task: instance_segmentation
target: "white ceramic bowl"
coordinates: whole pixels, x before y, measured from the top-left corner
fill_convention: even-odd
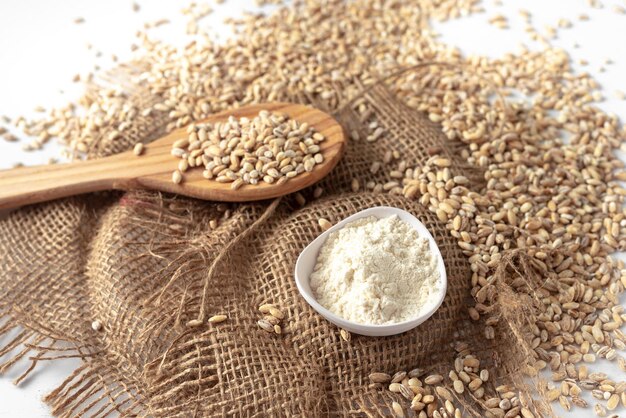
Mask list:
[[[416,327],[428,319],[439,308],[445,297],[447,286],[447,277],[444,262],[439,249],[433,237],[423,224],[411,214],[398,208],[380,206],[367,209],[348,217],[320,235],[305,248],[297,259],[295,270],[295,278],[298,289],[307,302],[319,313],[330,322],[353,333],[368,336],[388,336],[402,333]],[[310,287],[309,279],[316,263],[317,257],[321,247],[330,233],[344,227],[348,223],[360,218],[373,216],[377,218],[385,218],[396,214],[400,219],[413,227],[421,237],[426,237],[429,241],[430,249],[437,262],[440,279],[438,291],[428,305],[423,308],[420,315],[410,320],[398,323],[381,325],[367,325],[346,320],[331,312],[317,302]]]

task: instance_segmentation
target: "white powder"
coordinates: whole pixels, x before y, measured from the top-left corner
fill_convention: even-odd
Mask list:
[[[345,319],[364,324],[385,324],[401,322],[418,316],[423,307],[430,305],[439,285],[439,273],[437,269],[437,261],[431,252],[427,238],[421,236],[409,225],[395,216],[380,219],[373,217],[363,218],[350,223],[343,228],[330,234],[320,250],[314,270],[310,278],[311,287],[318,302],[327,309]]]

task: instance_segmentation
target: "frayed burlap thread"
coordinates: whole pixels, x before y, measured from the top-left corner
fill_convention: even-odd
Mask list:
[[[518,339],[523,337],[525,323],[507,310],[498,311],[519,296],[507,290],[516,269],[504,269],[494,287],[501,286],[504,303],[493,303],[493,313],[513,328],[500,327],[498,345],[484,339],[481,325],[466,321],[472,274],[465,256],[445,227],[427,208],[405,197],[368,191],[351,192],[351,181],[356,178],[360,183],[388,181],[383,170],[373,175],[368,168],[390,150],[399,150],[403,159],[417,166],[427,161],[431,148],[451,159],[453,175],[466,174],[478,191],[482,177],[459,158],[460,144],[449,141],[434,124],[396,99],[384,85],[375,85],[362,95],[387,133],[376,142],[351,141],[341,164],[319,185],[325,192],[315,200],[312,189],[301,192],[307,203],[286,195],[281,201],[225,205],[148,192],[91,194],[23,208],[0,221],[0,317],[4,317],[0,333],[19,332],[12,340],[2,341],[3,371],[21,366],[19,360],[31,357],[19,380],[23,381],[38,362],[71,355],[82,359],[82,365],[45,399],[55,415],[67,417],[112,415],[169,417],[252,416],[388,416],[392,401],[403,402],[399,395],[369,386],[368,374],[377,371],[391,372],[416,368],[447,374],[455,358],[454,341],[466,341],[477,356],[495,369],[495,381],[523,386],[526,350],[518,348]],[[377,205],[400,207],[417,216],[430,230],[443,253],[449,281],[447,295],[440,309],[424,325],[403,334],[379,339],[354,335],[349,342],[341,338],[339,329],[322,318],[300,297],[293,278],[295,260],[302,249],[322,231],[317,222],[321,216],[335,222],[360,210]],[[166,117],[157,115],[139,119],[129,133],[111,143],[104,137],[97,141],[91,156],[103,156],[129,148],[138,141],[148,142],[163,132]],[[256,307],[264,303],[274,303],[285,312],[282,335],[269,334],[255,324],[261,316]],[[347,131],[364,132],[363,123],[350,105],[336,115]],[[457,397],[468,414],[479,416],[484,408],[466,393]],[[225,323],[187,327],[188,322],[217,314],[229,316]],[[90,328],[95,319],[104,325],[100,332]],[[208,226],[216,219],[220,221],[214,230]],[[520,264],[512,258],[508,266]]]

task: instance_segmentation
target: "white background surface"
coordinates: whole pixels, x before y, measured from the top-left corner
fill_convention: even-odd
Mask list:
[[[130,45],[134,40],[134,34],[144,23],[166,17],[177,23],[160,27],[159,32],[171,39],[182,39],[184,25],[179,10],[186,2],[140,1],[140,13],[133,13],[131,0],[66,0],[62,1],[30,0],[1,0],[0,5],[0,113],[13,117],[20,115],[33,115],[33,108],[37,105],[48,107],[65,103],[80,91],[80,86],[70,82],[75,73],[87,73],[96,64],[106,67],[111,65],[110,55],[115,54],[122,60],[130,55]],[[626,16],[613,12],[612,5],[626,6],[626,2],[602,0],[604,8],[594,10],[583,0],[533,0],[522,2],[508,0],[501,6],[485,0],[486,13],[434,25],[447,43],[459,46],[467,54],[478,54],[497,57],[509,51],[516,51],[520,43],[537,48],[524,31],[524,23],[518,12],[520,6],[531,11],[534,26],[543,32],[545,25],[556,27],[559,19],[568,18],[574,25],[569,29],[560,29],[554,44],[567,50],[572,56],[578,71],[589,71],[603,85],[606,100],[599,106],[626,119],[626,101],[616,99],[615,90],[626,91]],[[74,361],[57,361],[53,365],[39,366],[30,378],[18,388],[10,383],[20,372],[14,371],[0,378],[0,417],[47,417],[50,413],[39,399],[63,380],[78,363]],[[8,168],[18,161],[28,164],[45,163],[49,157],[58,157],[59,149],[53,142],[43,151],[32,153],[21,152],[21,143],[10,143],[0,140],[0,168]],[[224,32],[223,17],[239,15],[242,10],[255,10],[252,0],[228,0],[221,6],[213,2],[215,13],[204,20],[218,32]],[[509,17],[510,30],[500,30],[488,23],[489,18],[498,14]],[[615,374],[616,367],[604,363],[601,368],[615,378],[624,379]],[[578,417],[594,416],[592,410],[580,410],[567,416]],[[579,21],[578,16],[583,13],[590,15],[590,21]],[[85,23],[79,25],[72,23],[76,17],[85,17]],[[578,65],[580,59],[588,60],[589,66]],[[102,51],[102,58],[95,58],[96,51]],[[88,42],[94,46],[90,51],[86,47]],[[603,66],[607,70],[602,73],[598,70]],[[594,399],[586,397],[592,406]],[[608,58],[613,64],[604,64]]]

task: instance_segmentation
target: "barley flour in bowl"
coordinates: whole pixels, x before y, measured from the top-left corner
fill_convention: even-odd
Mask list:
[[[345,219],[318,237],[301,254],[296,264],[296,281],[301,294],[317,311],[334,324],[358,334],[376,336],[391,335],[407,331],[423,322],[434,313],[444,299],[447,281],[443,259],[432,236],[420,221],[409,213],[398,208],[374,207],[357,213]]]

